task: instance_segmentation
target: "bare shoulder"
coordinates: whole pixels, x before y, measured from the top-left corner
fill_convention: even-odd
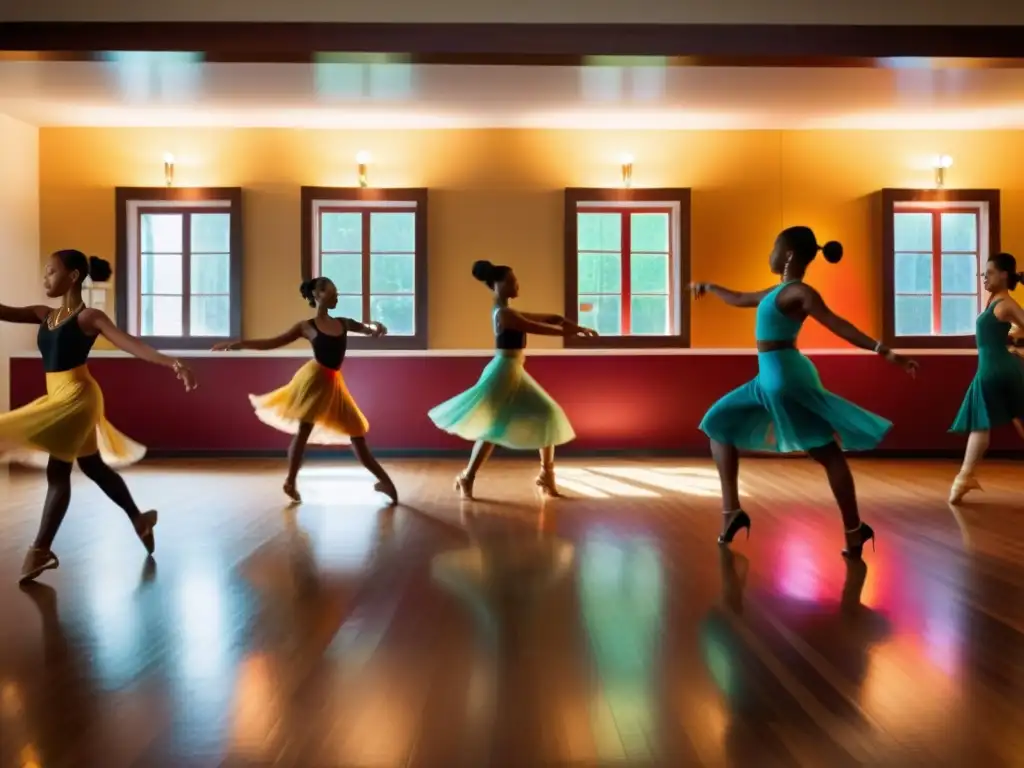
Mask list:
[[[778,296],[780,305],[789,306],[799,305],[805,308],[822,303],[821,295],[813,286],[801,281],[788,284],[782,288]]]
[[[111,322],[109,316],[101,310],[87,307],[80,312],[79,319],[79,323],[84,329],[99,330],[102,326]]]

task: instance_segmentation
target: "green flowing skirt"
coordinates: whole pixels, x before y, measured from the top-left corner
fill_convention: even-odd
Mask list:
[[[525,370],[523,355],[509,356],[498,354],[490,361],[473,387],[432,409],[428,415],[439,429],[473,442],[481,440],[512,449],[537,449],[565,444],[574,439],[575,433],[563,410]]]
[[[758,354],[759,372],[755,379],[724,396],[711,407],[700,424],[700,429],[717,442],[735,446],[741,450],[785,453],[804,452],[836,441],[846,451],[870,450],[878,446],[892,427],[891,422],[827,391],[822,385],[817,371],[812,362],[794,348]]]
[[[949,431],[956,433],[968,433],[974,431],[983,431],[1002,426],[1024,419],[1024,367],[1019,359],[1007,351],[1002,350],[994,355],[980,354],[977,372],[968,389],[958,413]]]

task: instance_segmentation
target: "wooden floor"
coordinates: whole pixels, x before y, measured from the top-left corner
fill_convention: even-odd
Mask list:
[[[532,494],[533,463],[495,461],[477,481],[481,502],[459,504],[450,487],[457,463],[389,462],[405,505],[387,510],[361,470],[351,463],[313,463],[299,479],[307,503],[288,510],[279,491],[283,462],[262,461],[150,462],[125,474],[141,505],[160,508],[156,560],[148,562],[124,517],[82,476],[76,475],[72,509],[55,545],[63,565],[23,591],[15,585],[21,558],[35,531],[46,486],[40,474],[0,471],[0,766],[89,768],[225,766],[514,767],[629,765],[697,766],[1024,766],[1024,475],[1017,464],[992,462],[982,468],[986,491],[956,513],[944,501],[956,464],[889,460],[854,463],[864,516],[877,530],[878,546],[859,568],[841,559],[842,527],[818,466],[802,460],[749,460],[740,472],[753,535],[724,552],[715,543],[719,522],[717,477],[708,461],[566,461],[559,470],[568,498],[542,506]]]

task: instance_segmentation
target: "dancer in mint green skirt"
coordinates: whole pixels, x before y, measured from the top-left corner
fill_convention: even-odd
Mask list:
[[[465,499],[473,499],[473,485],[478,471],[490,455],[495,445],[522,450],[540,450],[541,470],[535,484],[544,496],[555,497],[559,495],[555,481],[554,466],[554,447],[571,441],[575,434],[563,410],[524,369],[524,351],[528,333],[557,336],[595,336],[595,332],[570,322],[561,316],[518,312],[509,306],[509,301],[518,296],[519,284],[510,266],[495,266],[487,261],[476,261],[472,269],[473,277],[487,285],[494,295],[492,322],[496,343],[496,354],[473,387],[431,410],[428,415],[441,430],[475,442],[468,466],[455,479],[455,490]]]
[[[988,261],[983,277],[983,286],[990,295],[989,303],[976,322],[976,337],[978,353],[978,368],[950,431],[969,434],[963,465],[951,488],[949,502],[957,505],[970,490],[982,490],[975,474],[976,466],[988,448],[991,429],[1013,423],[1020,435],[1024,436],[1024,371],[1020,362],[1008,348],[1008,336],[1012,324],[1024,327],[1024,311],[1010,296],[1010,292],[1024,280],[1024,273],[1018,273],[1016,259],[1008,253],[1000,253]]]
[[[874,351],[914,375],[918,364],[893,352],[832,312],[816,290],[802,281],[807,268],[821,250],[829,263],[839,262],[844,251],[837,241],[819,246],[811,228],[791,227],[779,234],[769,260],[771,270],[782,277],[778,286],[753,293],[738,293],[713,284],[697,283],[691,287],[696,299],[710,292],[734,307],[756,308],[756,334],[759,372],[756,378],[714,403],[699,426],[709,436],[723,491],[723,529],[718,543],[729,544],[740,529],[750,529],[750,517],[740,508],[738,490],[738,451],[806,452],[824,467],[844,521],[847,545],[843,555],[860,558],[864,544],[875,537],[873,529],[860,521],[853,478],[843,451],[874,449],[891,428],[891,423],[824,389],[814,365],[796,349],[796,339],[805,319],[811,316],[836,335],[857,347]]]

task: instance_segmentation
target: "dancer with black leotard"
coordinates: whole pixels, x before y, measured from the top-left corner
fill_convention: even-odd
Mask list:
[[[338,296],[335,285],[330,279],[322,277],[303,282],[299,292],[317,312],[316,318],[301,321],[279,336],[270,339],[224,342],[213,347],[217,351],[252,350],[273,350],[305,337],[312,345],[315,359],[303,365],[286,386],[266,395],[250,397],[258,418],[270,426],[294,436],[289,449],[289,468],[283,491],[294,503],[302,502],[296,483],[307,443],[323,445],[351,445],[357,458],[376,478],[375,490],[388,496],[393,504],[398,503],[398,494],[393,482],[371,453],[365,438],[369,425],[348,390],[341,369],[346,352],[348,332],[380,337],[387,333],[386,326],[377,322],[364,324],[350,318],[332,318],[328,312],[337,306]]]
[[[149,555],[155,551],[154,527],[157,522],[157,511],[140,512],[123,479],[111,467],[134,463],[144,457],[145,449],[113,428],[105,418],[103,392],[88,371],[87,360],[96,338],[102,335],[117,347],[145,361],[171,368],[189,391],[196,386],[190,370],[180,361],[167,357],[117,328],[104,312],[84,306],[81,289],[86,276],[99,283],[110,279],[110,263],[75,250],[63,250],[53,253],[46,264],[43,282],[47,298],[63,298],[57,310],[43,305],[16,308],[0,305],[0,321],[39,325],[37,340],[46,373],[47,395],[23,407],[0,416],[0,458],[33,465],[45,458],[48,488],[39,532],[25,559],[20,582],[29,582],[45,571],[59,567],[59,561],[51,547],[69,506],[71,495],[70,477],[74,462],[113,501],[125,511]]]

